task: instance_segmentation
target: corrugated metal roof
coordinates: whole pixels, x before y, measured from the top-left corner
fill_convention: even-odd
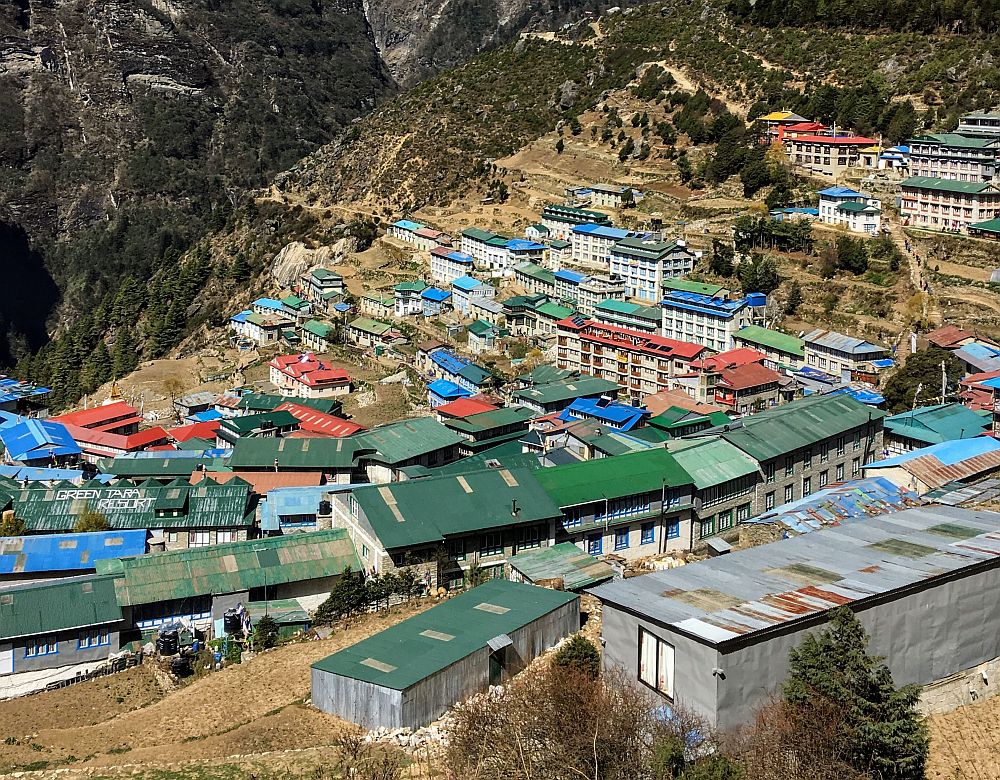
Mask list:
[[[513,398],[520,398],[542,404],[570,401],[577,398],[607,394],[617,394],[620,386],[616,383],[605,379],[584,375],[579,377],[555,381],[544,384],[538,384],[528,388],[517,390],[513,393]]]
[[[702,489],[754,474],[758,473],[758,465],[739,449],[723,439],[687,441],[678,440],[667,443],[667,448],[680,466],[693,480],[696,487]]]
[[[116,598],[113,578],[94,575],[45,582],[11,586],[0,589],[0,640],[55,632],[116,622],[123,618]]]
[[[0,538],[0,574],[95,570],[95,561],[105,558],[115,558],[145,554],[147,530],[125,530],[84,533],[34,535]]]
[[[342,573],[347,566],[359,571],[359,559],[345,529],[328,530],[282,536],[98,562],[98,573],[114,575],[118,603],[127,606],[200,596],[240,592],[254,588],[317,579]]]
[[[927,506],[862,520],[848,520],[839,526],[659,572],[596,587],[590,591],[606,603],[619,605],[651,620],[715,644],[743,637],[820,613],[835,607],[898,590],[986,561],[1000,562],[1000,513],[935,506]]]
[[[395,690],[404,690],[485,647],[494,638],[514,631],[578,599],[577,595],[497,579],[483,584],[313,664],[314,669],[368,682]]]
[[[393,464],[402,463],[425,454],[455,445],[465,440],[432,417],[418,417],[374,428],[369,431],[351,437],[363,446],[377,451],[370,458],[380,463]]]
[[[912,439],[929,444],[934,444],[952,440],[972,438],[991,429],[991,421],[978,414],[959,403],[947,403],[923,407],[888,417],[884,421],[885,429],[895,435]]]
[[[360,456],[373,453],[374,449],[360,439],[359,434],[351,437],[339,438],[316,437],[308,438],[275,438],[271,437],[240,439],[235,444],[229,463],[232,469],[248,469],[273,468],[276,459],[279,469],[298,469],[319,470],[336,468],[341,469],[353,467]]]
[[[510,560],[511,566],[533,583],[545,579],[562,579],[564,590],[573,591],[595,585],[613,578],[615,573],[610,565],[588,554],[569,541],[556,545],[520,552]]]
[[[972,439],[949,441],[916,450],[891,458],[869,464],[864,467],[865,471],[877,474],[882,469],[899,467],[911,474],[931,489],[937,488],[949,483],[981,475],[1000,468],[1000,442],[993,438],[980,436]]]

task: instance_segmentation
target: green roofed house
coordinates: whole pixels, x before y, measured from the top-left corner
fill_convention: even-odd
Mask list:
[[[417,728],[440,718],[450,707],[471,695],[505,682],[545,650],[580,628],[579,597],[573,594],[494,579],[313,664],[311,693],[313,706],[366,728]]]
[[[884,447],[889,456],[898,455],[928,446],[948,441],[973,438],[990,432],[992,428],[992,418],[971,410],[960,403],[946,403],[922,407],[884,418]]]
[[[122,480],[109,485],[94,481],[80,485],[65,482],[55,484],[31,483],[20,488],[13,497],[14,510],[32,533],[64,533],[72,530],[83,513],[89,509],[104,514],[111,530],[146,529],[155,532],[150,544],[163,544],[168,549],[204,546],[247,538],[248,531],[254,524],[255,509],[250,484],[236,477],[221,485],[207,477],[194,487],[185,479],[178,479],[166,484],[150,479],[141,483]]]
[[[515,390],[511,394],[511,402],[529,408],[540,414],[546,414],[563,410],[574,401],[580,398],[595,400],[605,395],[617,397],[620,387],[616,382],[571,371],[571,375],[565,378],[554,378],[549,381],[532,382],[530,386]],[[522,381],[531,381],[530,377],[521,377]]]
[[[231,448],[238,440],[246,438],[271,438],[282,437],[299,429],[299,422],[290,412],[283,410],[241,416],[223,419],[216,433],[218,448]]]
[[[969,225],[968,230],[969,235],[979,238],[994,240],[1000,240],[1000,218],[994,218],[985,221],[974,223]]]
[[[659,334],[661,328],[662,312],[658,306],[647,306],[620,300],[610,299],[594,305],[594,319],[600,323],[616,326],[651,334]]]
[[[683,278],[665,278],[662,282],[662,289],[669,291],[691,292],[712,297],[725,297],[730,293],[728,289],[716,284],[696,281]]]
[[[164,483],[180,478],[188,479],[195,471],[202,470],[212,472],[228,471],[229,468],[225,458],[207,458],[197,452],[191,452],[189,457],[168,457],[160,458],[138,457],[122,457],[101,460],[98,464],[102,473],[135,480],[155,479]]]
[[[647,426],[664,432],[668,439],[679,438],[710,428],[727,424],[732,421],[723,411],[704,413],[690,410],[677,406],[671,406],[656,416],[651,418],[647,422]],[[633,433],[641,433],[641,429]]]
[[[268,412],[273,411],[282,404],[290,401],[288,397],[275,394],[250,393],[241,397],[237,405],[237,409],[249,412]],[[300,406],[306,406],[324,414],[340,416],[343,408],[342,402],[333,398],[309,398],[295,397],[294,402]]]
[[[692,479],[671,453],[660,447],[639,452],[608,457],[538,470],[534,475],[549,498],[563,510],[557,540],[572,542],[594,556],[612,553],[626,559],[652,555],[676,549],[689,549],[691,539]]]
[[[372,319],[362,317],[354,320],[348,324],[347,336],[352,343],[362,348],[366,348],[391,343],[397,335],[390,324]]]
[[[464,418],[449,418],[442,423],[455,432],[465,440],[459,447],[460,454],[465,457],[519,438],[528,428],[528,423],[535,415],[534,411],[525,407],[516,406],[501,408],[470,415]]]
[[[328,351],[336,336],[336,332],[333,325],[317,320],[310,320],[301,327],[301,338],[304,346],[311,350],[318,352],[324,352]]]
[[[103,661],[120,649],[119,633],[123,628],[122,611],[116,601],[113,578],[89,575],[36,583],[14,584],[0,589],[0,677],[8,675]]]
[[[347,567],[359,571],[359,561],[353,544],[344,529],[330,529],[225,544],[212,547],[97,561],[98,573],[113,576],[114,589],[128,625],[143,630],[150,630],[179,619],[189,620],[201,629],[222,619],[225,611],[239,604],[268,599],[304,599],[308,608],[315,608],[329,593],[332,585]]]
[[[354,435],[351,439],[370,451],[362,460],[369,480],[372,484],[399,481],[402,468],[410,466],[424,466],[430,468],[450,463],[459,458],[459,446],[465,439],[431,417],[417,417],[377,427],[365,432]]]
[[[585,588],[613,579],[616,572],[607,562],[601,561],[581,550],[578,546],[568,542],[521,553],[511,560],[511,580],[574,592],[579,592]]]
[[[1000,207],[1000,188],[993,181],[961,181],[950,179],[921,176],[913,176],[901,182],[900,212],[905,225],[936,231],[967,231],[969,226],[995,217]]]
[[[360,477],[364,468],[363,457],[375,455],[376,450],[357,436],[342,438],[311,437],[303,438],[265,438],[243,439],[237,441],[229,460],[230,468],[237,471],[322,471],[326,483],[350,484],[355,476]]]
[[[334,525],[348,528],[366,570],[384,573],[396,567],[418,564],[430,586],[460,587],[468,567],[475,561],[494,576],[505,576],[507,559],[519,552],[553,542],[556,521],[562,513],[545,492],[530,469],[486,469],[459,474],[429,477],[382,485],[356,488],[352,493],[334,495]]]
[[[746,325],[733,335],[736,348],[744,347],[756,350],[764,354],[767,358],[764,362],[765,366],[774,370],[784,367],[795,370],[801,368],[805,363],[804,340],[798,337],[756,325]]]

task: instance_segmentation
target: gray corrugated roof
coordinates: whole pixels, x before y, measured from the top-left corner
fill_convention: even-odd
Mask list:
[[[715,645],[809,617],[835,607],[907,587],[989,560],[1000,566],[1000,513],[929,505],[875,518],[848,521],[837,527],[626,580],[596,587],[590,591],[604,602],[618,605],[661,624]]]

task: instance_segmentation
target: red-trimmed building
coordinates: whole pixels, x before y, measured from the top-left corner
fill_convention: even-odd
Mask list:
[[[112,458],[129,453],[159,448],[170,443],[167,431],[158,426],[125,435],[118,433],[105,432],[95,428],[86,428],[64,422],[67,430],[80,447],[84,458],[92,463],[101,458]]]
[[[292,402],[286,402],[276,406],[275,411],[288,411],[299,423],[299,430],[290,435],[294,438],[300,438],[316,436],[342,438],[365,430],[364,426],[337,416],[320,412],[310,407]]]
[[[68,413],[51,418],[66,425],[100,432],[127,435],[138,432],[142,419],[137,409],[122,400],[91,408]]]
[[[787,155],[792,162],[814,172],[836,177],[841,175],[846,169],[859,167],[862,162],[860,150],[877,144],[875,140],[863,136],[843,135],[802,135],[786,139],[784,143]]]
[[[646,396],[671,387],[670,380],[675,374],[690,373],[692,363],[709,354],[709,350],[704,346],[600,323],[576,315],[557,322],[557,360],[559,368],[575,370],[612,381],[622,386],[633,403],[640,402]]]
[[[475,414],[491,411],[495,411],[500,407],[485,400],[480,395],[467,398],[461,398],[439,406],[433,410],[441,423],[448,419],[464,419]]]
[[[781,126],[778,131],[778,140],[783,142],[788,140],[806,136],[824,136],[831,135],[830,128],[818,122],[805,121],[789,125]]]
[[[731,414],[746,415],[778,405],[781,376],[775,371],[758,362],[754,362],[720,369],[714,389],[714,402]]]
[[[215,442],[217,432],[221,422],[220,420],[212,420],[210,421],[204,421],[178,427],[171,428],[167,430],[169,437],[174,441],[178,443],[186,442],[195,439],[203,439]]]
[[[993,388],[982,384],[988,380],[1000,378],[1000,370],[989,371],[971,374],[960,380],[960,388],[959,397],[962,404],[974,411],[985,411],[993,413]]]
[[[307,352],[297,355],[277,356],[270,363],[270,381],[277,387],[280,394],[287,397],[312,398],[326,398],[349,394],[351,388],[351,378],[346,370],[332,367],[327,363],[318,359],[313,353]]]

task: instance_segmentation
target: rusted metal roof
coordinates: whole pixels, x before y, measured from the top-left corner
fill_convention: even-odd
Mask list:
[[[848,520],[835,527],[671,569],[602,585],[588,590],[606,603],[620,606],[647,619],[714,644],[736,639],[875,596],[890,593],[991,559],[1000,567],[1000,513],[932,505],[902,511],[878,517]]]

